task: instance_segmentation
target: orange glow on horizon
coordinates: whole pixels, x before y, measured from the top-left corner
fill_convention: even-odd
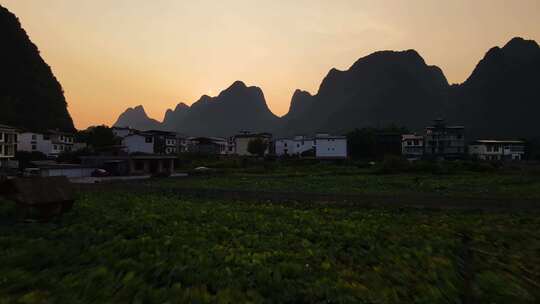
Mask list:
[[[214,96],[238,79],[249,85],[261,87],[271,110],[279,117],[288,111],[290,100],[295,89],[303,89],[315,94],[323,78],[331,68],[346,69],[359,58],[378,50],[416,49],[430,65],[438,65],[452,84],[464,81],[490,47],[503,45],[515,35],[540,41],[540,0],[523,0],[518,3],[502,0],[465,0],[445,1],[415,0],[326,0],[268,1],[236,0],[225,1],[135,0],[104,0],[84,1],[62,0],[0,0],[1,4],[18,16],[23,26],[63,86],[70,112],[78,129],[101,123],[111,125],[126,108],[142,104],[150,117],[161,120],[167,108],[174,108],[179,101],[190,105],[204,94]]]

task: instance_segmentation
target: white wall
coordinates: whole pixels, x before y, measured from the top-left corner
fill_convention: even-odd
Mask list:
[[[347,158],[347,142],[346,138],[334,138],[331,137],[327,138],[316,138],[316,158]]]
[[[95,169],[96,168],[65,168],[63,169],[42,169],[41,172],[41,176],[45,177],[50,176],[65,176],[69,178],[90,177],[91,177],[92,173]]]
[[[61,150],[53,150],[53,146],[51,140],[44,140],[43,134],[27,132],[19,135],[19,139],[18,150],[21,151],[29,151],[27,152],[37,151],[41,152],[48,156],[52,154],[59,154]],[[32,146],[35,141],[36,150],[32,149]],[[32,139],[33,136],[35,136],[35,140]]]
[[[315,142],[313,139],[306,139],[302,140],[300,137],[296,139],[279,139],[274,142],[275,146],[275,151],[276,155],[281,156],[286,154],[289,155],[293,155],[300,154],[304,152],[314,148]]]
[[[154,145],[153,140],[152,138],[152,142],[148,143],[146,141],[146,137],[148,136],[134,135],[133,135],[125,137],[122,141],[122,143],[126,148],[126,152],[131,153],[146,153],[153,154],[154,152]]]

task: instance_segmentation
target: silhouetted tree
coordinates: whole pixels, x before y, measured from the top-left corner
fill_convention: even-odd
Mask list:
[[[15,159],[19,162],[19,169],[22,170],[28,167],[32,161],[46,160],[47,156],[43,153],[38,151],[31,151],[33,152],[25,151],[17,151],[15,155]]]
[[[263,156],[268,146],[267,142],[261,138],[255,138],[257,139],[253,139],[248,142],[248,149],[247,147],[248,152],[254,155]]]
[[[76,137],[76,141],[81,142],[85,142],[91,148],[95,150],[101,150],[109,148],[116,145],[120,144],[120,139],[115,136],[111,128],[104,125],[94,126],[90,127],[85,130],[77,132]]]
[[[409,133],[406,128],[391,125],[389,127],[377,129],[378,128],[368,128],[356,129],[348,133],[347,136],[349,155],[354,159],[382,159],[385,155],[389,154],[398,155],[400,151],[393,151],[397,148],[389,148],[388,145],[394,146],[396,145],[400,145],[400,142],[390,144],[381,140],[381,137],[388,135],[393,135],[393,137],[400,138],[401,134]]]

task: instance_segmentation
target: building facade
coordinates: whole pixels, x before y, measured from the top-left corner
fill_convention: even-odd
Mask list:
[[[422,135],[412,134],[403,134],[401,141],[401,152],[404,157],[411,160],[418,159],[422,159],[424,152],[424,138]]]
[[[215,137],[189,137],[188,140],[187,152],[192,153],[199,154],[203,154],[222,155],[227,154],[228,150],[227,145],[227,140],[223,138]]]
[[[153,154],[154,152],[154,139],[152,135],[143,133],[139,133],[135,134],[131,134],[126,136],[122,139],[122,144],[124,151],[130,154],[134,153],[138,153]]]
[[[290,139],[286,138],[277,139],[274,141],[275,151],[276,155],[281,156],[315,156],[315,148],[316,150],[315,142],[315,138],[311,137],[301,136],[296,136]]]
[[[344,136],[334,136],[327,134],[316,134],[314,144],[316,148],[315,153],[316,158],[336,159],[347,158],[348,154],[347,145],[347,138]]]
[[[269,133],[254,133],[244,132],[233,137],[234,149],[234,154],[241,156],[249,156],[253,155],[248,151],[248,146],[250,141],[257,139],[261,139],[267,143],[267,148],[264,154],[270,154],[271,150],[272,135]]]
[[[0,125],[0,167],[7,166],[7,162],[15,157],[16,152],[18,148],[18,142],[19,138],[17,129],[9,126],[4,125]]]
[[[469,146],[469,155],[474,158],[481,160],[502,160],[519,161],[524,159],[526,147],[526,142],[519,140],[477,140]]]
[[[49,131],[44,133],[28,132],[24,132],[20,134],[19,143],[19,151],[36,152],[40,152],[51,158],[57,158],[61,153],[74,151],[74,134],[60,131]]]
[[[465,145],[464,126],[448,126],[443,119],[437,119],[433,126],[426,126],[424,140],[424,157],[430,159],[460,159],[464,158],[466,152]]]

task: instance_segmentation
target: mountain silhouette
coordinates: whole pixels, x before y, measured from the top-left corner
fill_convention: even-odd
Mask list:
[[[529,138],[540,135],[540,122],[537,117],[540,112],[540,48],[535,41],[514,38],[502,48],[495,47],[488,51],[485,56],[478,64],[470,76],[463,84],[451,87],[451,103],[448,112],[454,121],[458,121],[466,126],[469,137],[508,137]]]
[[[19,22],[18,18],[4,7],[0,6],[0,66],[0,123],[11,125],[36,131],[43,131],[49,129],[57,129],[65,131],[75,131],[72,119],[68,113],[67,106],[62,87],[53,74],[51,69],[41,57],[37,46],[33,44]]]
[[[436,117],[444,117],[452,123],[466,125],[468,140],[483,137],[508,137],[531,138],[538,135],[540,123],[535,117],[540,111],[540,49],[536,41],[513,38],[503,48],[495,47],[489,50],[466,81],[462,84],[450,85],[440,68],[426,64],[423,58],[414,50],[400,51],[380,51],[359,59],[346,71],[331,69],[320,85],[318,92],[314,95],[302,90],[296,90],[293,95],[288,113],[279,119],[273,115],[267,107],[262,91],[256,87],[247,87],[241,82],[236,82],[217,97],[204,96],[190,107],[180,103],[174,111],[168,110],[160,127],[193,135],[205,135],[222,136],[232,135],[241,130],[273,132],[276,136],[325,132],[342,134],[355,128],[401,126],[419,132]]]
[[[433,66],[428,66],[416,51],[410,50],[401,52],[385,51],[374,53],[358,60],[346,71],[332,69],[321,83],[318,93],[310,98],[306,94],[298,95],[293,99],[294,103],[303,103],[307,105],[301,106],[291,104],[291,109],[284,119],[283,133],[310,133],[321,131],[342,133],[358,127],[377,126],[385,126],[394,124],[417,128],[423,126],[430,121],[446,101],[448,82],[440,69]]]
[[[159,121],[149,118],[145,111],[143,106],[140,105],[133,108],[129,108],[119,116],[114,126],[121,127],[128,127],[140,130],[156,130],[163,129],[162,125]]]
[[[278,118],[268,109],[262,90],[257,87],[247,87],[242,81],[236,81],[228,88],[215,97],[204,95],[197,101],[190,106],[181,103],[173,110],[167,110],[162,124],[149,118],[139,110],[135,114],[134,109],[129,110],[122,114],[115,124],[117,126],[123,126],[127,125],[144,130],[150,127],[157,129],[172,130],[190,135],[203,136],[229,136],[243,130],[247,130],[260,132],[272,129],[278,124]]]

